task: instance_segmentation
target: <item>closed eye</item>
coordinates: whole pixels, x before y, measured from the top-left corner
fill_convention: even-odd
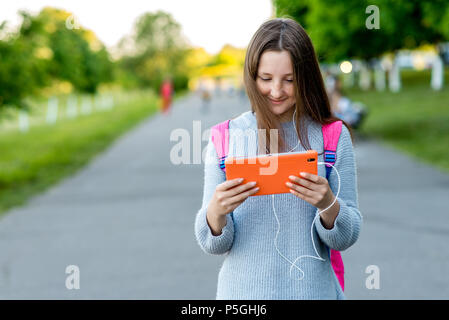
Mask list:
[[[266,78],[258,77],[263,81],[269,81],[272,79]],[[289,82],[293,82],[293,80],[286,79],[285,81]]]

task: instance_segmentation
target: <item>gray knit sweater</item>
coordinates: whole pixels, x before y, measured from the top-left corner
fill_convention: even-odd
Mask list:
[[[280,229],[276,242],[278,250],[292,262],[302,255],[316,256],[311,237],[312,222],[317,212],[317,208],[290,193],[270,195],[251,196],[227,216],[227,223],[219,236],[213,236],[206,220],[207,207],[215,191],[216,186],[226,180],[225,175],[218,166],[216,151],[210,138],[206,150],[203,201],[201,209],[197,212],[194,229],[197,242],[204,252],[215,255],[226,255],[218,276],[216,299],[250,299],[273,300],[302,299],[346,299],[334,273],[329,259],[328,248],[342,251],[353,245],[358,238],[362,220],[358,205],[356,165],[352,143],[348,129],[343,125],[337,148],[336,167],[340,175],[341,185],[338,201],[340,205],[340,210],[332,229],[325,229],[318,216],[312,228],[315,246],[318,253],[325,261],[305,256],[294,264],[304,272],[303,274],[295,267],[290,271],[291,264],[279,254],[274,243],[279,221]],[[257,135],[245,135],[245,139],[236,139],[232,129],[257,130],[257,122],[253,112],[247,111],[229,122],[230,140],[229,155],[238,156],[257,156]],[[321,126],[309,118],[304,118],[311,148],[321,153],[323,152],[323,140]],[[290,151],[298,142],[293,121],[282,123],[285,139]],[[333,168],[329,178],[329,184],[335,196],[338,188],[338,176]],[[326,177],[325,165],[320,164],[318,168],[318,175]],[[292,152],[305,151],[300,143]],[[273,213],[273,199],[278,221]],[[323,155],[319,155],[318,161],[323,162]]]

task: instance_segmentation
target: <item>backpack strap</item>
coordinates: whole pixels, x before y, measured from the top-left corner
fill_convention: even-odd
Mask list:
[[[338,143],[342,128],[342,121],[336,121],[332,123],[322,126],[323,137],[324,151],[324,162],[334,165],[336,161],[336,151]],[[328,252],[331,262],[334,271],[336,275],[342,289],[344,292],[344,266],[340,251],[335,250],[331,249],[330,251],[328,247]],[[331,165],[325,164],[326,168],[326,178],[329,179],[330,173],[332,169]]]
[[[213,126],[211,130],[211,139],[214,144],[217,154],[219,161],[220,168],[223,172],[227,172],[225,167],[224,162],[228,154],[229,142],[229,121],[231,120],[227,120]]]
[[[336,161],[336,151],[338,143],[342,128],[342,121],[336,121],[332,123],[322,126],[323,137],[324,147],[324,162],[334,165]],[[326,168],[326,176],[328,180],[332,168],[329,164],[325,164]]]

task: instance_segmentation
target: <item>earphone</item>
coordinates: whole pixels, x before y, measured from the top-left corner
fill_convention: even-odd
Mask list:
[[[316,213],[311,225],[311,237],[314,250],[315,250],[316,256],[307,255],[303,255],[296,258],[293,262],[282,254],[277,246],[277,239],[280,229],[280,223],[277,215],[275,210],[274,199],[274,194],[272,194],[272,206],[274,215],[278,224],[278,229],[274,240],[274,244],[277,251],[279,255],[291,264],[290,271],[290,277],[292,277],[293,266],[303,274],[300,278],[295,278],[295,280],[302,280],[305,276],[304,272],[301,268],[296,265],[296,262],[301,259],[307,257],[315,259],[322,261],[327,261],[321,257],[318,253],[313,239],[313,226],[316,220],[320,215],[323,212],[327,210],[333,206],[337,199],[340,192],[340,177],[338,171],[332,164],[324,162],[318,162],[318,164],[327,164],[336,170],[337,175],[338,179],[338,186],[337,193],[334,200],[331,205],[330,205],[325,209],[319,212],[318,208]],[[298,138],[298,142],[296,146],[287,152],[290,152],[296,148],[299,144],[299,136]],[[293,120],[295,128],[296,133],[296,122],[294,121],[294,117],[296,110],[293,115]]]

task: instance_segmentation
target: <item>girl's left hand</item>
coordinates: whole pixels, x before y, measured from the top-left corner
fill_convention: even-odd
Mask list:
[[[334,202],[335,197],[330,187],[326,178],[316,175],[304,172],[300,173],[301,178],[293,175],[289,176],[290,182],[286,182],[286,185],[290,188],[290,192],[301,199],[302,199],[321,210],[325,209]]]

